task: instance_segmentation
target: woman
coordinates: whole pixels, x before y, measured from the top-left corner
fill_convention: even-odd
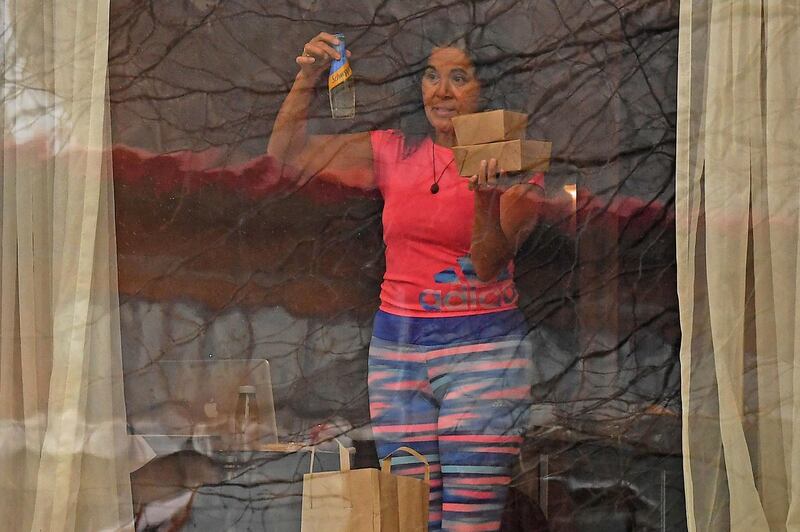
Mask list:
[[[433,47],[420,82],[424,110],[431,134],[416,139],[394,130],[337,135],[308,135],[306,119],[313,92],[335,57],[336,36],[322,32],[307,43],[296,61],[300,69],[277,117],[267,152],[300,173],[300,178],[318,177],[352,187],[379,191],[384,199],[383,223],[386,252],[386,269],[369,354],[369,389],[372,424],[379,455],[385,455],[402,445],[410,445],[426,455],[432,467],[430,530],[498,530],[513,461],[518,452],[530,393],[530,348],[523,340],[526,330],[513,281],[513,256],[535,226],[540,187],[529,183],[501,187],[503,175],[495,160],[483,161],[480,172],[468,180],[458,176],[451,148],[455,142],[451,117],[478,111],[482,88],[472,60],[465,46],[448,43]],[[419,465],[398,460],[401,474],[419,474]]]

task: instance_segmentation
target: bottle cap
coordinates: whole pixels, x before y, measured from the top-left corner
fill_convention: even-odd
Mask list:
[[[241,385],[243,386],[239,386],[238,390],[239,394],[255,394],[256,391],[255,386],[251,385]]]

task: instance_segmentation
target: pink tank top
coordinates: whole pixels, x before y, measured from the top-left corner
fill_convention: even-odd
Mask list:
[[[451,149],[437,146],[428,138],[410,155],[404,156],[404,137],[400,132],[392,130],[371,131],[375,180],[385,202],[382,216],[384,241],[386,246],[386,270],[381,288],[381,310],[394,315],[424,317],[448,317],[490,313],[516,308],[518,294],[513,281],[513,263],[509,263],[493,281],[483,282],[478,279],[469,255],[474,209],[473,193],[469,191],[467,179],[458,175]],[[434,181],[434,165],[439,187],[438,194],[432,194],[430,188]]]

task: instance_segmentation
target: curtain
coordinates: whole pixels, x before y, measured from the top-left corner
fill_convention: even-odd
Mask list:
[[[689,530],[775,531],[800,529],[800,375],[798,302],[798,208],[800,204],[800,141],[800,65],[795,56],[800,50],[800,4],[795,0],[711,0],[681,2],[679,57],[678,140],[676,199],[678,278],[682,339],[681,343],[684,469]]]
[[[3,530],[82,531],[133,529],[121,360],[110,156],[109,121],[106,75],[108,47],[109,5],[101,0],[2,0],[3,118],[0,278],[0,516]]]

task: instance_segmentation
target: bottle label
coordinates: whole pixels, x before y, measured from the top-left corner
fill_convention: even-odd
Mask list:
[[[352,75],[352,69],[348,61],[341,63],[335,71],[332,67],[328,80],[328,86],[329,90],[333,90],[334,88],[348,80]]]

